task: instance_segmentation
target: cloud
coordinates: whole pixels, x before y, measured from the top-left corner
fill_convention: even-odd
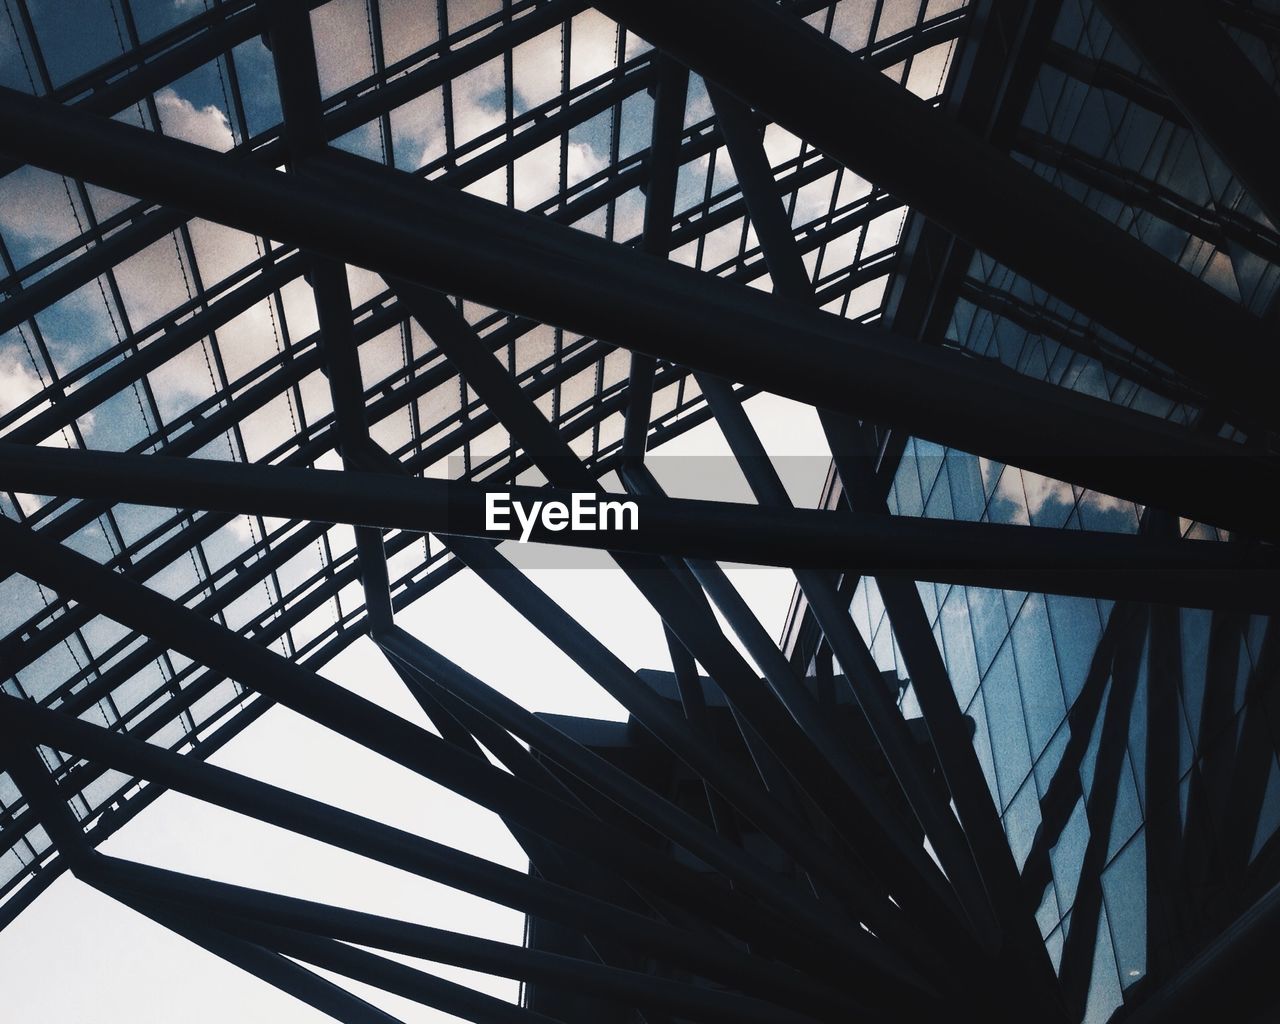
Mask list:
[[[235,383],[254,371],[266,360],[275,356],[277,352],[276,334],[273,328],[270,300],[263,300],[253,305],[218,329],[217,335],[224,368],[229,381]]]
[[[26,356],[15,349],[0,349],[0,415],[6,414],[40,392],[43,388],[41,381],[30,365],[30,361]]]
[[[241,514],[230,520],[225,528],[240,544],[246,546],[256,543],[257,537],[257,531],[249,517]]]
[[[214,388],[206,361],[209,357],[203,341],[185,349],[148,374],[149,383],[161,416],[166,422],[170,422],[186,412],[195,404],[213,394]]]
[[[317,68],[322,94],[328,96],[362,80],[372,73],[372,57],[370,46],[368,14],[365,0],[331,0],[312,11],[310,19],[315,46]]]
[[[225,113],[213,104],[198,109],[188,100],[180,96],[170,87],[159,91],[155,97],[163,132],[167,135],[219,151],[229,151],[234,144],[234,138]]]
[[[205,220],[194,219],[187,223],[203,283],[207,286],[221,281],[258,258],[261,254],[252,235]]]
[[[1078,503],[1082,511],[1094,513],[1084,525],[1088,528],[1099,528],[1109,514],[1120,513],[1126,522],[1133,519],[1134,505],[1127,500],[1081,488],[1025,470],[1002,466],[985,459],[979,460],[986,487],[990,491],[993,473],[1001,473],[992,495],[993,518],[1016,523],[1039,525],[1064,523]]]
[[[560,95],[563,64],[563,32],[557,27],[520,44],[514,51],[513,81],[518,109],[528,109],[548,101]],[[612,70],[617,64],[618,24],[593,9],[575,16],[570,26],[569,79],[571,88],[575,88]],[[647,48],[630,36],[627,55],[628,59]]]
[[[189,299],[188,272],[184,271],[185,257],[180,257],[172,235],[166,235],[144,249],[115,265],[115,274],[132,327],[136,330],[150,325],[160,318],[167,315]]]
[[[505,124],[505,70],[501,59],[492,60],[453,80],[451,91],[455,145],[461,145]],[[513,86],[516,112],[539,106],[560,96],[563,52],[563,29],[556,27],[521,44],[513,53]],[[443,110],[438,90],[403,106],[393,113],[392,124],[398,150],[416,154],[408,160],[416,169],[439,158],[444,153]],[[616,67],[617,24],[590,10],[573,19],[569,62],[571,87],[580,85]],[[525,210],[552,196],[559,188],[559,143],[548,144],[521,158],[516,163],[515,205]],[[568,184],[572,184],[603,168],[608,160],[587,143],[574,141],[568,148]],[[505,172],[499,172],[473,184],[466,190],[495,202],[506,203]]]
[[[63,179],[59,176],[27,165],[0,179],[0,227],[8,238],[20,240],[38,251],[43,252],[77,237],[79,230]]]
[[[514,206],[527,211],[556,194],[560,186],[560,141],[556,138],[520,158],[515,162],[514,185]],[[604,168],[608,162],[586,143],[571,143],[568,148],[567,171],[567,186],[576,183]],[[505,170],[487,176],[465,190],[472,194],[502,204],[506,202],[506,175]]]
[[[589,9],[574,17],[571,27],[570,84],[575,87],[600,76],[614,68],[617,62],[617,42],[618,24],[597,11]]]

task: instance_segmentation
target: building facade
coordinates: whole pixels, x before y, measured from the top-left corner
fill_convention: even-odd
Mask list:
[[[316,968],[467,1020],[930,1020],[1265,1021],[1277,1011],[1264,956],[1280,925],[1280,724],[1274,494],[1280,13],[1264,1],[736,0],[516,0],[212,2],[8,0],[0,28],[0,768],[0,926],[17,918],[66,872],[337,1020],[387,1020],[387,1012]],[[103,853],[102,843],[172,790],[519,910],[530,921],[524,946],[163,870]],[[499,815],[529,859],[524,873],[210,765],[211,756],[278,704]],[[617,490],[639,503],[637,531],[536,533],[539,543],[601,548],[661,623],[672,673],[641,673],[529,578],[475,517],[487,491],[519,485],[550,495]],[[472,574],[629,714],[628,724],[538,715],[403,628],[405,609],[460,574]],[[814,408],[832,466],[815,508],[794,508],[748,408],[762,391]],[[699,425],[713,428],[755,501],[700,503],[663,491],[645,457]],[[430,730],[324,679],[320,668],[365,637],[401,678]],[[728,562],[789,567],[797,583],[782,637],[772,635],[723,571]],[[430,973],[436,962],[521,981],[517,1006]]]

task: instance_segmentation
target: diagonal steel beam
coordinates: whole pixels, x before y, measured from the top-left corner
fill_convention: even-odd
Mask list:
[[[0,128],[36,163],[126,192],[139,192],[201,215],[468,297],[694,367],[710,370],[819,406],[870,416],[941,442],[1109,493],[1170,507],[1204,521],[1270,534],[1275,518],[1244,496],[1273,487],[1275,467],[1243,455],[1239,446],[1191,436],[1190,432],[948,352],[928,350],[821,313],[808,311],[577,232],[354,159],[285,176],[146,132],[0,89]]]
[[[954,816],[927,781],[898,709],[883,691],[872,656],[828,575],[797,568],[796,580],[848,680],[919,822],[930,837],[976,928],[1011,966],[1017,997],[1050,1018],[1062,1015],[1051,967],[1032,920],[1016,900],[1017,872],[917,590],[910,582],[887,579],[878,582],[905,658],[945,780],[958,813]],[[750,127],[747,110],[714,85],[709,91],[777,290],[797,302],[814,301],[813,287],[780,203],[760,138]],[[790,500],[750,422],[731,388],[723,381],[702,374],[703,392],[758,501],[789,508]],[[842,482],[855,507],[877,505],[868,499],[876,490],[865,452],[859,451],[867,426],[820,409],[820,420]]]
[[[685,965],[702,976],[724,980],[744,991],[784,1000],[786,1005],[818,1008],[824,1013],[857,1012],[858,1003],[788,968],[743,953],[722,940],[694,934],[421,837],[186,756],[179,755],[7,695],[0,695],[6,718],[25,737],[111,766],[202,800],[499,903],[585,930],[598,928],[626,943]]]
[[[764,0],[709,0],[692,8],[678,1],[599,0],[600,9],[712,81],[958,235],[1207,388],[1224,408],[1242,414],[1245,421],[1274,427],[1279,420],[1270,386],[1280,370],[1280,359],[1261,322],[1239,306],[969,132],[882,75],[878,75],[787,11]],[[802,69],[799,73],[767,73],[781,68]]]
[[[745,892],[785,913],[816,923],[826,910],[762,868],[749,857],[621,771],[451,663],[401,629],[394,628],[377,637],[391,656],[436,677],[456,694],[567,769],[583,781],[718,869]],[[740,787],[731,790],[735,800],[749,816],[759,801],[743,800]],[[877,918],[882,938],[892,938],[890,917]],[[654,732],[664,739],[673,731],[658,721]],[[714,785],[724,785],[721,773],[708,779]],[[711,760],[690,758],[695,769]],[[655,722],[641,708],[641,721]]]
[[[817,703],[716,562],[692,559],[687,568],[708,594],[760,667],[776,696],[830,763],[860,808],[841,805],[839,815],[828,811],[839,829],[855,829],[851,847],[890,883],[896,901],[937,933],[933,939],[949,947],[972,938],[959,939],[951,927],[959,925],[963,915],[948,882],[923,850],[918,834],[912,839],[898,810],[880,793],[857,752],[825,717],[823,708]],[[622,476],[637,493],[662,493],[652,475],[644,466],[623,466]],[[858,843],[857,835],[876,835],[875,844]],[[968,951],[948,954],[958,961]]]
[[[1280,138],[1280,100],[1273,85],[1267,81],[1228,34],[1209,0],[1101,0],[1099,6],[1198,133],[1214,147],[1273,224],[1280,224],[1280,163],[1273,140]]]
[[[311,287],[341,455],[344,466],[349,466],[353,451],[369,440],[369,427],[345,265],[331,258],[309,257]],[[326,149],[322,123],[322,101],[317,58],[307,9],[296,4],[280,3],[269,26],[284,124],[284,137],[292,167]],[[358,526],[355,537],[366,608],[372,625],[389,625],[393,616],[388,572],[381,530]]]
[[[790,716],[776,714],[784,707],[773,693],[762,688],[757,677],[723,634],[700,588],[686,586],[660,561],[614,551],[614,559],[689,651],[702,662],[727,696],[731,710],[760,773],[770,789],[786,793],[790,788],[789,774],[820,808],[832,797],[832,783],[841,786],[840,776],[820,754],[812,739]],[[596,482],[535,406],[482,344],[458,311],[440,295],[402,283],[396,287],[405,302],[474,389],[483,397],[549,480],[556,484],[594,491]],[[774,833],[775,838],[785,846],[796,837]],[[837,887],[844,885],[838,871],[833,880]]]
[[[114,885],[174,904],[181,904],[197,912],[216,912],[489,974],[632,1002],[638,1006],[676,1013],[691,1020],[770,1022],[782,1008],[729,992],[625,969],[607,967],[540,950],[201,878],[177,872],[109,857],[99,857],[96,868]]]
[[[7,520],[0,520],[6,560],[17,570],[74,599],[94,605],[120,623],[162,640],[174,649],[231,677],[322,725],[474,801],[555,844],[603,859],[621,873],[702,913],[717,925],[748,934],[760,925],[759,911],[736,894],[708,887],[697,873],[612,831],[570,804],[460,751],[433,734],[141,586],[108,571],[82,555],[43,540]],[[863,980],[873,984],[889,969],[900,979],[906,976],[865,932],[832,918],[794,917],[793,922],[844,955],[848,966],[857,963]],[[25,551],[17,551],[12,542],[26,535]]]
[[[102,891],[142,914],[218,957],[344,1024],[404,1024],[401,1020],[347,991],[335,983],[304,967],[277,951],[212,927],[204,921],[176,913],[171,909],[131,893],[104,887]]]
[[[680,144],[683,131],[688,85],[688,70],[668,59],[659,59],[647,170],[649,175],[645,195],[644,219],[640,245],[642,251],[666,258],[669,250],[679,168]],[[643,353],[632,353],[629,370],[628,398],[623,445],[624,458],[643,458],[650,422],[655,359]]]
[[[1092,777],[1084,804],[1089,832],[1071,911],[1072,919],[1061,956],[1059,974],[1063,992],[1076,1020],[1084,1018],[1097,948],[1097,932],[1103,904],[1102,871],[1107,862],[1129,744],[1130,725],[1146,633],[1147,608],[1135,609],[1138,619],[1120,640],[1111,667],[1111,680],[1099,730],[1099,747],[1092,766]]]
[[[200,921],[224,935],[265,948],[295,961],[299,961],[474,1024],[565,1024],[561,1020],[445,979],[421,969],[326,937],[228,914],[220,908],[203,911]],[[140,908],[170,909],[134,893],[125,897]],[[182,907],[172,919],[184,923],[192,920]],[[795,1018],[793,1024],[809,1023],[811,1018]]]

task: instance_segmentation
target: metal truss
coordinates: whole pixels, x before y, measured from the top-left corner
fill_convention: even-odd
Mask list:
[[[118,48],[76,68],[27,0],[3,0],[23,78],[0,87],[0,205],[56,198],[75,226],[37,236],[0,219],[0,369],[11,377],[0,413],[0,565],[7,625],[0,643],[0,924],[10,922],[64,870],[229,962],[343,1022],[395,1019],[312,967],[478,1022],[555,1021],[546,992],[591,996],[621,1021],[1080,1020],[1090,1011],[1112,837],[1138,731],[1143,738],[1145,976],[1118,1000],[1115,1019],[1161,1022],[1263,1012],[1276,998],[1255,981],[1280,924],[1280,834],[1264,833],[1277,741],[1276,358],[1277,231],[1275,82],[1273,24],[1244,3],[1023,3],[504,0],[434,4],[431,33],[413,37],[381,1],[219,0],[194,16],[159,25],[139,0],[112,0]],[[582,954],[509,944],[123,861],[98,847],[169,789],[521,911],[580,940]],[[1017,841],[946,640],[941,605],[966,589],[1103,599],[1108,612],[1039,789],[1033,837]],[[458,572],[471,572],[631,713],[664,769],[696,780],[696,805],[637,777],[562,722],[532,713],[409,633],[396,614]],[[208,763],[209,755],[278,704],[498,814],[529,858],[527,875]],[[615,478],[640,511],[640,531],[534,532],[537,542],[603,549],[664,623],[677,700],[637,673],[509,561],[482,513],[492,487],[539,501],[604,490]],[[795,508],[743,403],[763,391],[815,406],[833,461],[820,508]],[[1074,519],[999,518],[991,485],[966,512],[957,490],[933,508],[909,460],[922,450],[1070,493]],[[718,427],[756,503],[697,501],[664,493],[646,455],[708,420]],[[370,636],[435,727],[426,730],[322,677],[323,665],[361,636]],[[726,561],[792,568],[797,588],[785,637],[771,637],[720,566]],[[1180,764],[1180,696],[1191,667],[1182,609],[1207,610],[1203,719],[1191,775]],[[1069,929],[1040,920],[1072,819],[1086,822]],[[406,964],[404,955],[523,981],[527,998],[514,1006]],[[1082,521],[1087,495],[1135,509],[1131,530]],[[886,623],[878,640],[850,609],[873,590]],[[333,39],[363,55],[334,72]],[[906,680],[886,686],[884,641]]]

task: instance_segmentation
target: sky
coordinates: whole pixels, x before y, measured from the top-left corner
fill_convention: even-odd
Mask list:
[[[6,1023],[39,1020],[84,1024],[224,1024],[229,1020],[306,1024],[330,1019],[221,960],[66,874],[0,934],[0,983],[6,994]],[[100,847],[108,854],[198,875],[519,944],[523,938],[522,914],[181,795],[168,793]],[[272,709],[211,759],[214,763],[517,869],[528,869],[522,851],[496,816],[282,707]],[[463,571],[396,617],[407,630],[531,710],[613,719],[625,718],[624,710],[474,576]],[[558,559],[508,543],[506,553],[528,566],[530,577],[633,668],[670,669],[660,620],[630,583],[599,552]],[[763,394],[746,405],[769,451],[788,457],[786,480],[796,503],[814,504],[825,472],[825,448],[813,409]],[[661,447],[651,461],[656,473],[674,495],[745,500],[745,487],[732,485],[724,440],[710,421]],[[333,660],[322,674],[409,719],[426,725],[422,712],[372,643],[362,638]],[[724,567],[771,635],[780,635],[794,581],[786,570],[743,566]],[[433,1024],[457,1018],[342,979],[342,985],[409,1024]],[[512,1001],[518,998],[518,984],[442,965],[419,964],[434,973]]]

